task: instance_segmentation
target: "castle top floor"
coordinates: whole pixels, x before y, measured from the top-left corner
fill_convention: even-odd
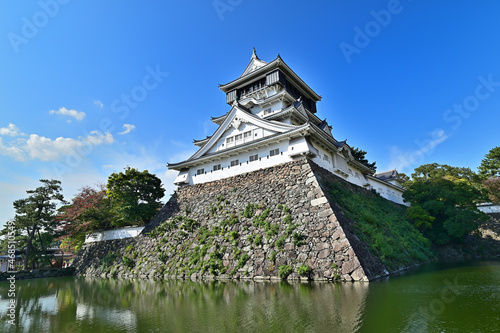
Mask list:
[[[258,102],[267,98],[278,90],[283,92],[282,101],[287,102],[290,104],[300,98],[305,109],[312,113],[316,113],[316,102],[320,101],[321,97],[315,92],[283,61],[279,55],[272,61],[268,63],[259,59],[254,49],[251,59],[243,73],[240,77],[228,83],[219,86],[220,90],[226,93],[226,101],[230,106],[236,101],[245,107],[250,108],[254,105],[263,105]]]

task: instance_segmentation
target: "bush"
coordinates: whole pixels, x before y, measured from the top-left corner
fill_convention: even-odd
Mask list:
[[[280,237],[280,238],[276,240],[275,245],[279,250],[280,248],[280,250],[284,248],[285,243],[285,239],[284,237]]]
[[[297,267],[297,273],[301,276],[309,276],[312,270],[309,266],[305,264],[301,264],[301,265]]]
[[[244,267],[244,266],[246,263],[250,258],[250,256],[246,253],[244,253],[240,258],[238,261],[237,267],[238,269]]]
[[[177,219],[178,220],[182,222],[182,223],[179,228],[187,231],[192,232],[201,225],[200,224],[200,223],[196,221],[196,220],[181,216],[178,216]]]
[[[293,271],[293,270],[292,266],[288,265],[281,265],[278,270],[278,277],[282,279],[286,279]]]
[[[109,266],[111,266],[114,262],[117,256],[117,253],[115,252],[109,252],[108,254],[99,261],[100,265],[100,270],[103,271],[107,270]]]
[[[159,260],[164,263],[168,260],[168,254],[164,253],[160,253],[158,257]]]
[[[304,236],[301,234],[297,233],[293,233],[292,241],[294,245],[298,247],[304,245],[305,243],[304,239],[303,241]]]
[[[123,256],[122,261],[123,265],[129,268],[133,268],[135,265],[135,263],[133,259],[127,256]]]
[[[243,211],[242,216],[249,218],[253,217],[254,213],[254,205],[252,204],[248,204],[245,208],[244,213]]]

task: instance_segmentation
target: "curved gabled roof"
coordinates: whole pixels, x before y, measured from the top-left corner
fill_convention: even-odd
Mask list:
[[[253,50],[253,53],[250,61],[246,68],[240,77],[242,77],[264,66],[268,64],[268,63],[259,59],[256,53],[255,47]]]
[[[202,147],[186,161],[178,163],[168,164],[168,168],[176,167],[189,162],[193,161],[202,157],[209,152],[209,151],[232,124],[233,121],[242,122],[248,122],[265,129],[281,134],[301,127],[299,126],[291,125],[274,121],[270,121],[262,119],[254,115],[247,109],[235,102],[229,112],[225,117],[224,121],[214,133],[213,135],[202,140],[196,141],[197,142],[203,142]],[[227,150],[220,152],[223,153]]]

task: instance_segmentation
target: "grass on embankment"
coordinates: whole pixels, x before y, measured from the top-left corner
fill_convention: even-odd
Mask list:
[[[354,229],[358,237],[369,245],[370,252],[380,258],[388,270],[392,271],[404,266],[408,266],[416,263],[428,261],[436,257],[430,241],[422,235],[405,216],[406,207],[391,202],[374,193],[346,183],[329,179],[328,184],[328,191],[331,197],[342,209],[346,217],[353,221]]]

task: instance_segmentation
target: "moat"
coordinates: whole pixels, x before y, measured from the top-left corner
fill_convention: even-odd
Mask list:
[[[16,325],[10,325],[6,319],[9,282],[0,282],[0,308],[2,319],[0,326],[1,332],[232,332],[492,332],[500,330],[500,261],[484,261],[483,262],[443,263],[429,264],[395,277],[368,283],[352,283],[224,282],[214,281],[210,282],[96,279],[73,277],[16,281],[17,296]]]

